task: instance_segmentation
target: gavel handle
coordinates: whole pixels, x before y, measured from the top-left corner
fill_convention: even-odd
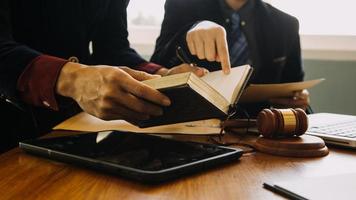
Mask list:
[[[256,119],[249,119],[251,120],[245,119],[228,119],[230,120],[223,121],[221,125],[225,128],[223,129],[236,128],[244,128],[255,127],[257,126],[256,121]]]

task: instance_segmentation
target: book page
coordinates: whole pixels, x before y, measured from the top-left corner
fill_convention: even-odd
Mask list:
[[[272,98],[286,97],[290,97],[294,96],[294,92],[299,91],[310,88],[316,85],[325,80],[326,79],[315,79],[317,80],[312,80],[300,82],[285,83],[277,84],[253,84],[249,85],[243,93],[240,99],[240,102],[258,102],[267,101]]]
[[[250,69],[250,65],[243,65],[245,66],[241,66],[232,68],[230,74],[227,75],[222,72],[222,70],[211,72],[200,79],[204,80],[207,83],[222,95],[228,102],[233,103],[235,100],[238,94],[237,95],[238,92],[241,88],[243,84],[242,83],[246,81],[246,77]]]
[[[147,85],[151,86],[153,88],[158,89],[156,90],[162,89],[174,87],[181,85],[186,84],[191,74],[191,72],[185,72],[187,73],[183,73],[171,75],[153,79],[150,79],[142,81],[144,83]]]

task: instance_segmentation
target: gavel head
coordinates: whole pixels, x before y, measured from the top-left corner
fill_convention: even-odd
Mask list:
[[[303,109],[298,108],[296,109],[265,109],[260,112],[257,117],[257,126],[259,131],[264,137],[269,138],[284,138],[296,136],[299,136],[305,133],[308,128],[308,119],[306,114]]]

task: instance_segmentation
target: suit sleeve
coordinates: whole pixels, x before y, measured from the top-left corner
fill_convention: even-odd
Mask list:
[[[193,14],[196,13],[192,10],[194,7],[194,2],[178,0],[167,0],[165,4],[165,14],[164,19],[162,23],[160,35],[157,40],[154,53],[152,57],[151,56],[151,61],[159,64],[169,68],[177,65],[182,63],[177,57],[175,52],[178,45],[182,47],[187,52],[189,52],[187,45],[185,40],[187,31],[198,22]]]
[[[288,56],[287,57],[286,66],[283,71],[282,74],[282,78],[281,82],[296,82],[303,81],[304,77],[304,72],[302,64],[301,51],[300,41],[299,30],[299,24],[296,18],[295,20],[295,26],[294,24],[292,33],[293,37],[291,37],[293,42],[291,43],[290,52]]]
[[[18,92],[16,88],[17,81],[23,71],[30,62],[42,54],[24,45],[17,43],[13,38],[12,33],[12,29],[10,16],[11,16],[10,12],[9,1],[5,0],[0,2],[0,93],[3,98],[14,103],[16,105],[20,105],[20,100],[18,96]]]
[[[11,17],[9,1],[1,1],[0,14],[0,91],[2,98],[16,106],[22,108],[24,102],[30,105],[50,108],[54,110],[59,110],[55,92],[55,85],[61,69],[67,61],[59,58],[45,55],[30,48],[22,44],[16,42],[12,35]]]

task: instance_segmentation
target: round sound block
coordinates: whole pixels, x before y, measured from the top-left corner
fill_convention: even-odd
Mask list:
[[[307,135],[303,135],[303,136],[284,139],[268,139],[262,137],[258,138],[254,146],[258,150],[262,152],[275,155],[295,157],[317,157],[326,156],[329,152],[327,147],[326,147],[324,142],[321,138]]]

